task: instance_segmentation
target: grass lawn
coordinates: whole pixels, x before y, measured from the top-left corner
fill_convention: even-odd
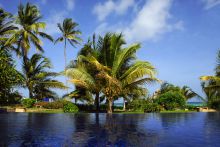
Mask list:
[[[38,113],[64,113],[63,110],[64,109],[52,109],[38,108],[27,108],[27,111],[25,112]]]

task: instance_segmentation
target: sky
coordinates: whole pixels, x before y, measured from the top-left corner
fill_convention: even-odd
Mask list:
[[[71,18],[79,24],[79,28],[82,32],[83,43],[94,33],[101,36],[107,32],[112,32],[123,33],[128,45],[139,42],[142,47],[137,53],[138,60],[146,60],[152,63],[157,68],[157,77],[161,80],[180,86],[186,85],[190,87],[200,95],[204,96],[201,89],[199,77],[203,75],[213,75],[216,62],[217,53],[220,46],[220,0],[133,0],[0,0],[0,7],[13,14],[16,14],[19,3],[24,3],[29,2],[38,6],[43,16],[42,21],[46,22],[47,26],[45,31],[49,34],[56,38],[61,35],[57,27],[57,23],[61,22],[66,18]],[[55,45],[48,41],[44,40],[43,47],[45,51],[45,56],[49,57],[53,65],[53,71],[62,71],[64,68],[63,43]],[[75,59],[78,52],[84,43],[81,44],[74,48],[67,44],[67,61]],[[147,86],[151,93],[159,88],[159,84],[156,84]],[[32,48],[30,54],[36,53],[36,49]],[[20,66],[20,60],[15,57],[18,66]],[[58,80],[65,81],[65,77],[59,77]],[[64,92],[58,90],[58,92],[61,96]]]

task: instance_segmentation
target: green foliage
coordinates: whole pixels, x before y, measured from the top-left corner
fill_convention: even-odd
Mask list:
[[[176,108],[183,108],[185,106],[186,102],[185,97],[182,95],[183,94],[177,91],[169,91],[165,93],[160,95],[158,98],[156,98],[154,102],[155,102],[159,104],[165,108],[167,110],[174,110]]]
[[[63,109],[64,105],[68,103],[68,101],[62,100],[58,100],[60,101],[48,102],[46,103],[48,104],[43,105],[44,108],[49,109]]]
[[[219,109],[220,107],[220,50],[218,51],[217,60],[217,64],[215,70],[215,75],[213,75],[201,76],[200,79],[202,81],[201,85],[203,90],[206,95],[206,97],[208,101],[208,106],[212,108]]]
[[[79,109],[76,105],[71,102],[67,102],[69,103],[64,104],[63,111],[66,113],[75,113],[79,111]]]
[[[35,99],[25,98],[27,99],[22,99],[21,103],[23,103],[21,104],[27,108],[29,108],[33,107],[36,101]]]
[[[49,103],[47,102],[37,102],[33,105],[36,107],[41,107],[45,108],[45,106]]]
[[[189,110],[195,110],[197,106],[190,105],[186,105],[186,107],[185,108]]]
[[[51,63],[49,59],[40,54],[35,54],[29,59],[30,58],[26,58],[25,62],[23,62],[22,71],[23,78],[24,82],[23,81],[23,86],[28,88],[29,92],[29,97],[34,98],[40,100],[45,97],[56,98],[56,96],[57,96],[55,92],[50,89],[53,88],[57,88],[64,89],[66,88],[64,84],[63,83],[53,79],[54,77],[58,76],[58,73],[46,71],[48,70],[52,67]]]
[[[208,106],[214,109],[220,110],[220,100],[218,99],[214,100],[208,102]]]
[[[146,89],[143,85],[147,83],[151,83],[157,81],[156,76],[156,71],[153,65],[146,61],[138,61],[136,57],[136,52],[141,48],[141,44],[136,44],[125,46],[125,42],[124,38],[122,34],[111,33],[107,33],[104,37],[99,36],[98,40],[95,40],[95,34],[92,41],[89,40],[87,44],[85,44],[81,51],[79,56],[75,67],[67,69],[66,74],[71,80],[70,81],[76,85],[80,87],[84,88],[88,90],[92,93],[98,93],[102,92],[105,96],[108,102],[109,113],[111,113],[111,105],[114,100],[120,97],[127,99],[132,99],[135,97],[140,97],[146,94]]]
[[[21,83],[22,79],[20,73],[15,69],[14,62],[12,58],[10,53],[6,50],[2,49],[0,49],[0,103],[3,104],[15,103],[17,102],[16,97],[19,98],[17,97],[21,98],[20,97],[18,93],[13,91],[14,87],[19,85]]]
[[[132,101],[131,100],[128,104],[128,107],[126,108],[131,109],[135,111],[142,110],[144,110],[145,106],[147,103],[145,99],[136,99]]]
[[[128,103],[128,109],[131,109],[135,111],[139,111],[150,112],[157,112],[161,111],[161,106],[159,104],[155,103],[152,102],[152,101],[144,99],[135,99],[137,100],[133,100],[133,101]]]
[[[160,112],[162,109],[160,105],[156,103],[148,102],[150,103],[147,103],[144,107],[144,112],[150,113],[151,112]]]

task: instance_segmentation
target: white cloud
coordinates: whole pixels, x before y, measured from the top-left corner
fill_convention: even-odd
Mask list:
[[[184,29],[183,25],[183,21],[179,21],[172,23],[168,22],[171,18],[170,10],[172,2],[172,0],[148,0],[144,5],[137,13],[134,19],[129,23],[120,23],[113,25],[109,26],[108,22],[104,22],[96,28],[96,32],[103,34],[103,32],[113,31],[116,32],[122,32],[125,36],[126,40],[131,41],[138,41],[140,42],[148,40],[156,40],[161,37],[160,36],[166,32],[177,30],[182,30]]]
[[[72,11],[74,8],[74,3],[75,5],[74,0],[66,0],[66,7],[68,11]]]
[[[51,17],[48,17],[45,21],[47,25],[46,26],[46,30],[48,34],[53,35],[59,33],[60,33],[60,31],[57,26],[57,23],[61,23],[66,17],[68,13],[66,11],[62,11],[62,12],[55,13],[51,13],[53,14],[49,16]]]
[[[105,1],[105,3],[99,3],[94,7],[93,12],[96,16],[97,14],[98,20],[102,21],[106,19],[105,18],[113,12],[114,12],[119,15],[121,15],[125,13],[129,7],[130,7],[134,4],[134,0],[118,0],[117,2],[112,0],[107,0],[109,1]]]
[[[58,23],[62,23],[65,18],[69,17],[70,11],[74,9],[74,0],[66,0],[66,8],[67,10],[60,11],[54,12],[54,11],[50,13],[50,15],[46,19],[45,21],[47,25],[46,26],[46,30],[48,34],[53,35],[60,33],[60,31],[57,26]]]
[[[220,4],[220,0],[203,0],[204,5],[205,4],[204,8],[207,10],[216,6]]]

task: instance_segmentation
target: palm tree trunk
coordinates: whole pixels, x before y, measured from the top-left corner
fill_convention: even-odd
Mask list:
[[[64,62],[65,66],[64,64],[65,67],[64,70],[66,72],[67,65],[66,52],[66,40],[65,38],[64,45],[64,60],[65,64]],[[67,77],[65,75],[65,82],[66,84],[64,84],[68,87],[67,85]],[[68,92],[68,88],[67,89],[67,94]]]
[[[32,88],[28,87],[29,93],[29,98],[33,98],[33,95]]]
[[[112,114],[113,111],[112,110],[113,99],[111,98],[108,99],[108,104],[107,113]]]
[[[96,92],[95,101],[96,110],[98,113],[100,109],[99,100],[99,92]]]
[[[123,104],[123,111],[127,110],[126,109],[126,102],[124,97],[123,101],[124,99]]]

